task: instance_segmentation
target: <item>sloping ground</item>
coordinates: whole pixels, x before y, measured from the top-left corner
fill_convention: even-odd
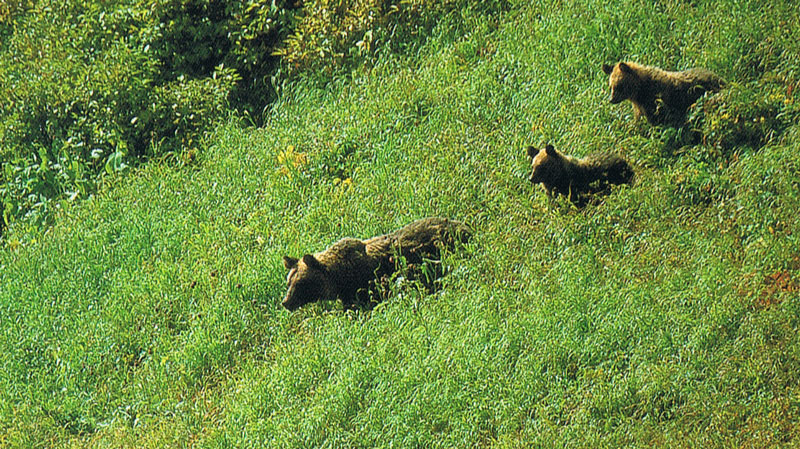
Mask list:
[[[275,106],[265,127],[252,130],[233,121],[217,130],[192,170],[153,164],[58,218],[58,224],[33,242],[20,244],[12,237],[0,256],[0,445],[8,447],[526,447],[790,447],[798,444],[800,417],[799,275],[800,141],[794,94],[798,64],[799,13],[790,2],[733,2],[655,8],[647,2],[620,5],[571,3],[520,5],[496,23],[466,15],[466,36],[434,39],[416,60],[388,58],[374,69],[323,91],[300,86]],[[430,296],[407,285],[372,312],[342,313],[336,304],[318,304],[291,314],[279,308],[286,277],[279,257],[317,251],[343,236],[369,237],[430,214],[462,219],[474,226],[477,235],[464,252],[450,256],[442,290]],[[600,64],[624,58],[667,67],[705,66],[757,94],[767,74],[780,88],[762,94],[780,107],[773,118],[783,124],[755,144],[720,148],[709,133],[704,144],[680,146],[680,136],[632,122],[628,105],[608,105]],[[636,164],[637,182],[580,211],[546,199],[540,188],[529,185],[524,145],[548,142],[573,155],[615,148]]]

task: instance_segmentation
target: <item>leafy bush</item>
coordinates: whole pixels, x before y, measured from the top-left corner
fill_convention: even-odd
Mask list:
[[[0,6],[0,36],[5,36],[0,48],[0,96],[9,100],[0,105],[0,194],[4,225],[22,219],[38,227],[47,221],[56,199],[76,200],[94,192],[103,175],[120,172],[140,160],[169,154],[184,162],[192,161],[202,134],[231,107],[247,114],[259,125],[262,112],[286,80],[303,72],[320,79],[375,54],[377,48],[399,49],[420,40],[439,17],[459,8],[473,7],[488,10],[507,7],[506,1],[449,0],[444,2],[359,0],[354,2],[318,0],[302,3],[286,0],[119,0],[105,3],[97,0],[37,1],[18,0]],[[280,70],[281,55],[288,70]]]
[[[265,105],[273,98],[272,77],[277,70],[278,58],[273,54],[292,28],[299,9],[291,0],[157,0],[148,15],[149,29],[146,30],[143,43],[149,45],[161,66],[159,82],[170,82],[182,77],[199,78],[211,76],[219,65],[234,69],[240,78],[231,93],[232,105],[258,119]]]
[[[95,4],[82,10],[77,0],[61,8],[45,8],[46,2],[30,15],[21,17],[7,48],[8,57],[0,59],[0,96],[9,100],[0,105],[0,192],[4,224],[23,219],[37,227],[46,222],[58,199],[74,200],[92,193],[103,175],[123,171],[134,161],[166,152],[192,148],[213,119],[222,115],[228,107],[227,98],[238,78],[233,70],[221,68],[200,79],[179,78],[159,85],[160,67],[147,46],[140,45],[142,37],[133,31],[142,28],[145,15],[139,10],[124,7],[108,13]]]
[[[261,111],[270,95],[268,74],[275,71],[274,47],[279,44],[292,17],[287,2],[191,0],[161,0],[156,3],[132,0],[109,3],[90,0],[73,0],[63,3],[44,0],[35,3],[11,2],[0,7],[0,36],[5,34],[0,61],[0,96],[9,100],[0,105],[0,190],[3,224],[22,219],[38,227],[47,221],[56,199],[74,200],[94,192],[101,176],[123,170],[139,159],[181,153],[184,161],[191,159],[202,133],[230,107],[229,96],[234,98],[234,105]]]
[[[295,2],[288,0],[253,0],[243,5],[243,9],[234,16],[234,21],[229,36],[232,46],[231,51],[224,60],[224,64],[237,70],[242,79],[231,92],[231,101],[241,110],[248,113],[260,122],[261,114],[266,106],[273,98],[281,84],[279,70],[280,59],[276,53],[296,25],[301,9]]]
[[[140,134],[150,133],[152,142],[158,141],[161,147],[167,149],[183,149],[196,152],[201,132],[209,127],[216,117],[223,116],[227,110],[229,93],[240,79],[235,70],[219,66],[211,77],[187,80],[182,77],[177,80],[155,88],[152,93],[153,100],[149,109],[142,113],[147,117],[142,121]]]
[[[227,108],[227,96],[238,78],[230,69],[220,69],[210,77],[197,80],[180,79],[157,87],[152,81],[158,74],[157,64],[147,53],[112,38],[108,40],[81,33],[80,28],[57,29],[57,26],[30,24],[15,36],[10,49],[18,58],[0,63],[0,71],[4,74],[0,94],[10,100],[0,106],[0,157],[3,167],[0,179],[4,221],[8,223],[21,218],[41,226],[54,206],[48,203],[55,198],[78,199],[94,191],[101,175],[125,170],[128,164],[143,157],[156,156],[158,152],[191,148],[212,119],[221,115]],[[106,48],[91,46],[105,44]]]
[[[9,44],[9,52],[14,58],[0,61],[1,84],[0,96],[9,100],[0,105],[0,157],[3,167],[0,179],[4,221],[25,217],[37,217],[34,221],[41,222],[50,208],[48,200],[65,194],[71,198],[92,191],[97,173],[102,173],[111,156],[121,167],[121,157],[131,152],[139,154],[144,152],[144,140],[132,135],[129,129],[132,116],[149,105],[149,81],[155,68],[142,53],[122,45],[113,45],[89,55],[81,48],[85,42],[75,28],[57,26],[45,12],[41,12],[45,20],[29,18],[21,25]]]
[[[305,3],[302,18],[293,33],[286,41],[286,45],[276,53],[282,56],[289,73],[309,72],[316,75],[331,75],[351,64],[363,61],[380,49],[388,45],[393,50],[398,50],[405,46],[411,46],[425,37],[435,23],[451,12],[464,8],[472,7],[487,11],[507,10],[509,3],[504,0],[478,2],[471,0],[448,0],[442,1],[420,0],[354,0],[312,0]]]

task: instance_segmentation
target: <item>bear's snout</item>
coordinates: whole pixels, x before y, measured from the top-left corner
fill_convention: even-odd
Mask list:
[[[289,291],[282,302],[282,306],[289,311],[293,311],[299,308],[301,304],[293,298],[294,289],[292,287]]]

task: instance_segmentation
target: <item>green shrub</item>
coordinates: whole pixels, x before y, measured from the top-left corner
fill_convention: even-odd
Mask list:
[[[180,78],[200,78],[212,76],[216,67],[221,66],[234,69],[238,73],[239,79],[231,94],[232,105],[258,119],[262,110],[274,95],[272,76],[277,70],[278,58],[273,54],[291,29],[295,21],[295,15],[299,9],[291,0],[157,0],[148,16],[149,27],[143,34],[143,44],[149,45],[161,67],[157,84],[174,81]]]
[[[187,80],[181,77],[177,80],[155,88],[151,94],[152,101],[149,109],[143,111],[144,119],[136,125],[141,128],[136,135],[149,134],[151,143],[158,139],[159,146],[167,150],[187,150],[193,153],[197,150],[198,143],[203,131],[208,129],[215,119],[225,116],[229,105],[227,97],[240,78],[234,70],[219,66],[211,77]]]
[[[261,115],[267,104],[273,100],[281,84],[279,71],[280,59],[276,52],[295,27],[301,10],[292,0],[252,0],[244,4],[244,8],[234,16],[234,20],[229,36],[232,46],[231,50],[224,60],[225,66],[234,67],[241,77],[231,94],[231,101],[240,110],[248,113],[260,123]]]
[[[135,0],[108,3],[91,0],[71,0],[66,3],[43,0],[32,4],[8,3],[0,7],[0,36],[7,36],[0,48],[0,98],[9,99],[0,105],[0,191],[3,225],[23,218],[35,226],[45,224],[58,199],[74,200],[94,192],[102,175],[122,171],[137,160],[176,153],[188,161],[196,151],[199,138],[214,120],[225,115],[230,105],[229,98],[234,96],[234,106],[261,111],[270,97],[268,74],[275,71],[274,47],[279,44],[292,17],[280,2],[192,0],[163,0],[155,3]]]
[[[0,193],[2,197],[4,222],[27,216],[40,224],[51,208],[49,200],[63,196],[74,199],[93,191],[97,175],[105,171],[107,164],[122,167],[122,158],[130,153],[143,154],[146,147],[145,141],[129,131],[131,119],[150,104],[150,80],[155,68],[142,53],[122,45],[96,50],[94,55],[88,55],[80,48],[84,42],[78,28],[62,27],[49,21],[46,13],[41,13],[46,20],[28,19],[13,36],[8,48],[14,58],[0,60],[0,96],[9,100],[0,105],[0,161],[3,167],[0,173]]]
[[[23,219],[38,227],[46,222],[58,199],[74,200],[92,193],[103,175],[124,171],[132,162],[164,153],[195,148],[199,137],[213,120],[223,115],[228,108],[227,97],[239,78],[231,69],[220,68],[199,79],[180,78],[158,85],[160,66],[132,30],[141,28],[144,13],[126,7],[107,13],[96,4],[80,9],[81,2],[75,1],[61,8],[42,9],[20,19],[6,52],[14,57],[0,59],[0,96],[9,100],[0,105],[0,194],[4,224]]]
[[[171,155],[182,162],[192,161],[202,134],[231,107],[249,115],[257,125],[265,108],[285,81],[301,73],[322,80],[346,67],[374,56],[378,48],[397,50],[420,43],[439,18],[468,7],[489,11],[508,7],[506,1],[477,2],[470,0],[426,1],[310,1],[302,4],[287,0],[120,0],[105,3],[98,0],[20,1],[0,5],[0,36],[5,36],[0,51],[0,97],[9,99],[0,105],[0,194],[4,225],[22,219],[38,227],[47,222],[56,200],[76,200],[94,192],[103,175],[122,172],[140,160]],[[346,155],[331,154],[331,160],[321,160],[319,168],[335,179],[347,179]]]
[[[472,0],[449,0],[441,1],[419,0],[358,0],[354,1],[338,0],[312,0],[305,3],[302,18],[291,36],[286,40],[286,44],[276,53],[281,55],[289,73],[294,74],[305,72],[317,75],[329,76],[349,65],[365,61],[379,49],[388,46],[392,50],[396,51],[423,41],[436,22],[452,12],[467,8],[477,8],[483,11],[497,11],[507,9],[510,3],[503,0],[476,2]]]

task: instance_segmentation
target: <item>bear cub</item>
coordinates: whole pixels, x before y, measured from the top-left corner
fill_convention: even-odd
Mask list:
[[[281,305],[291,311],[311,302],[341,299],[344,309],[373,308],[379,299],[375,288],[397,270],[396,257],[403,257],[410,266],[420,264],[430,259],[438,259],[442,248],[453,248],[460,243],[466,243],[471,236],[471,231],[463,222],[437,217],[432,217],[418,220],[394,232],[364,240],[345,238],[335,243],[323,252],[305,255],[299,259],[287,256],[283,258],[284,266],[288,270],[287,281],[288,290]]]
[[[634,172],[629,163],[624,159],[616,154],[606,153],[591,155],[581,160],[561,153],[548,143],[543,149],[538,150],[531,146],[527,147],[527,154],[532,160],[532,173],[529,180],[533,183],[541,183],[548,194],[552,197],[556,195],[563,195],[579,207],[585,205],[591,194],[606,193],[611,185],[629,184],[633,181]]]
[[[616,104],[629,99],[632,104],[637,118],[643,115],[651,125],[666,125],[679,126],[683,125],[688,108],[707,92],[717,92],[727,83],[720,77],[707,69],[695,68],[684,71],[674,72],[630,62],[620,62],[614,65],[603,64],[602,69],[605,74],[609,75],[610,103]]]

